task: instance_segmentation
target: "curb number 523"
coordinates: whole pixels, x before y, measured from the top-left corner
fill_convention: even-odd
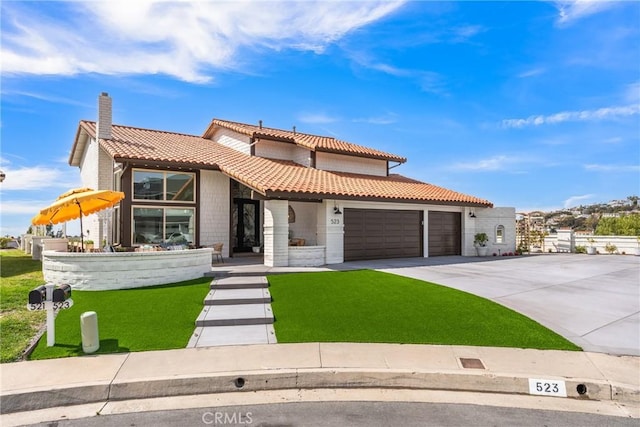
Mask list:
[[[529,393],[535,395],[541,395],[563,397],[567,397],[566,390],[566,385],[564,381],[555,380],[533,379],[529,379]]]

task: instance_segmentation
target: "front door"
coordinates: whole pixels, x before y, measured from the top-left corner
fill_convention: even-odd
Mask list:
[[[248,199],[234,198],[234,204],[233,217],[235,234],[233,242],[234,243],[233,252],[250,252],[253,246],[260,246],[260,216],[259,201]]]

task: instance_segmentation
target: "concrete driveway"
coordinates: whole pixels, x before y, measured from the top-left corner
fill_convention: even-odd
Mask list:
[[[640,356],[640,257],[615,255],[542,254],[507,258],[447,257],[353,262],[342,264],[336,269],[369,268],[444,285],[484,297],[524,314],[565,337],[587,351]]]

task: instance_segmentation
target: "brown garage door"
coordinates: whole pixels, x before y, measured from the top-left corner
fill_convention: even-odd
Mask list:
[[[461,214],[454,212],[446,212],[430,211],[428,214],[428,253],[429,257],[434,256],[457,255],[461,255]]]
[[[422,211],[371,210],[367,209],[344,209],[344,257],[345,261],[387,258],[416,257],[422,256]]]

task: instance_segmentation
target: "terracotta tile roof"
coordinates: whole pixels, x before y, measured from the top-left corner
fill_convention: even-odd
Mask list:
[[[175,162],[185,164],[205,166],[216,168],[218,157],[211,147],[212,142],[198,136],[124,126],[114,125],[112,129],[112,140],[100,140],[100,145],[113,157],[117,159],[144,160],[159,162]],[[96,122],[81,121],[80,126],[90,135],[95,135],[96,129]]]
[[[493,206],[489,201],[398,175],[393,175],[382,177],[326,171],[302,166],[290,161],[268,159],[244,154],[210,140],[197,136],[114,125],[111,140],[100,139],[100,146],[118,161],[127,160],[158,162],[168,162],[202,168],[219,170],[267,197],[363,199],[445,204],[469,206]],[[79,126],[90,135],[95,135],[95,122],[81,121]]]
[[[321,151],[342,154],[346,154],[393,161],[402,163],[406,162],[406,158],[397,155],[350,143],[336,139],[332,137],[322,136],[284,130],[217,119],[213,119],[209,127],[205,132],[203,137],[208,139],[213,136],[217,128],[225,128],[253,138],[275,139],[292,143],[309,149],[313,151]]]

